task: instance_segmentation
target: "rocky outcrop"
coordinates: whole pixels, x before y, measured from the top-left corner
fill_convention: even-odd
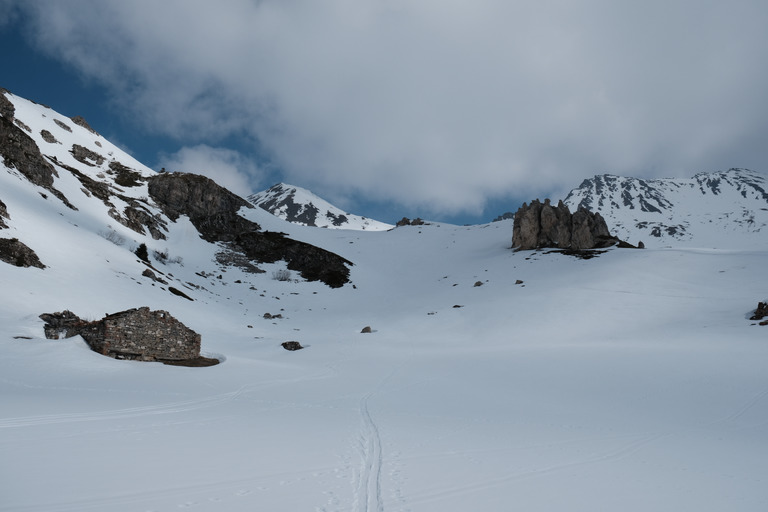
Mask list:
[[[82,116],[74,116],[70,118],[73,122],[74,123],[86,129],[92,133],[98,135],[97,133],[88,123]]]
[[[294,240],[287,237],[281,233],[271,232],[246,232],[236,237],[234,244],[248,257],[260,263],[271,263],[281,260],[286,261],[288,269],[299,272],[302,277],[309,281],[321,281],[333,288],[341,287],[349,281],[349,270],[347,266],[353,263],[338,255],[307,243]]]
[[[86,322],[70,311],[39,315],[45,322],[44,331],[47,338],[52,339],[67,338],[78,335],[82,336],[91,349],[101,354],[120,359],[128,359],[146,361],[172,361],[191,360],[200,357],[201,336],[170,315],[167,311],[158,310],[154,311],[145,306],[108,315],[102,319],[94,322]]]
[[[6,106],[0,106],[0,112],[10,113],[10,117],[3,115],[0,119],[0,154],[6,167],[16,169],[32,183],[46,189],[72,209],[76,209],[61,192],[54,188],[54,176],[59,176],[51,164],[46,161],[35,141],[13,122],[13,111]],[[0,93],[0,97],[10,104],[5,95]]]
[[[581,207],[572,214],[567,206],[561,200],[557,206],[552,206],[547,198],[543,204],[538,200],[532,201],[530,205],[524,203],[515,214],[514,221],[512,247],[521,250],[526,250],[542,248],[556,248],[576,250],[582,250],[608,247],[617,244],[619,240],[611,236],[605,221],[598,213],[592,213]]]
[[[349,261],[335,254],[307,243],[293,240],[278,232],[259,232],[259,225],[240,216],[238,212],[242,207],[253,208],[251,204],[206,177],[187,173],[162,173],[149,179],[149,194],[168,217],[174,221],[181,215],[186,215],[204,239],[210,242],[224,242],[230,251],[243,254],[250,260],[260,263],[271,263],[281,260],[286,261],[288,268],[299,272],[304,279],[311,281],[321,281],[332,287],[340,287],[349,281]]]
[[[19,267],[34,267],[44,269],[45,265],[40,260],[34,251],[16,238],[10,239],[0,239],[0,261]]]
[[[180,215],[187,215],[190,221],[197,229],[205,240],[211,242],[231,241],[241,233],[260,229],[258,224],[239,217],[238,212],[242,207],[253,208],[253,205],[206,177],[187,173],[163,173],[150,178],[148,186],[149,195],[172,221],[176,221]]]
[[[13,121],[15,114],[15,107],[11,101],[6,97],[7,90],[3,88],[0,88],[0,116],[4,117],[10,121]]]

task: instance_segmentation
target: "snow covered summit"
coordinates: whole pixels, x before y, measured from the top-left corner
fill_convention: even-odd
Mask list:
[[[309,191],[303,188],[283,183],[279,183],[262,192],[252,195],[247,198],[252,204],[256,205],[278,217],[294,223],[325,228],[379,231],[391,229],[392,225],[345,212]]]
[[[584,180],[580,186],[570,192],[564,201],[572,210],[581,207],[600,214],[605,218],[613,233],[620,238],[636,243],[638,238],[650,246],[664,246],[681,244],[724,248],[736,246],[743,247],[763,247],[768,224],[768,185],[765,174],[745,169],[732,169],[725,171],[697,174],[689,179],[641,179],[604,174]]]

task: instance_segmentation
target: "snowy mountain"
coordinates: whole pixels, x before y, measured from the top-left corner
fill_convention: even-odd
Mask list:
[[[459,511],[489,510],[755,511],[767,509],[768,327],[749,319],[758,301],[768,299],[763,277],[767,255],[763,233],[728,233],[728,250],[679,246],[639,250],[611,248],[592,259],[579,259],[550,251],[511,251],[512,220],[463,227],[434,223],[387,231],[320,229],[288,222],[250,204],[202,176],[155,173],[88,128],[82,122],[0,90],[0,242],[32,250],[42,265],[27,266],[31,255],[18,251],[0,262],[0,511],[51,512],[165,510]],[[40,314],[69,310],[87,320],[141,306],[167,311],[201,336],[203,354],[221,363],[204,369],[113,359],[91,351],[81,337],[47,340]],[[305,349],[287,352],[281,344],[297,340]],[[148,249],[148,263],[136,255],[143,243]]]
[[[262,192],[252,195],[247,198],[251,203],[277,216],[290,222],[305,225],[326,228],[378,231],[392,229],[394,226],[367,218],[347,213],[305,189],[283,183],[279,183]]]
[[[613,233],[620,238],[636,242],[641,239],[648,246],[690,245],[725,248],[733,244],[763,247],[768,231],[768,184],[765,175],[745,169],[731,169],[727,171],[697,174],[690,179],[664,179],[646,180],[608,175],[599,175],[586,180],[577,188],[571,191],[564,201],[572,210],[581,207],[600,214],[605,218]]]

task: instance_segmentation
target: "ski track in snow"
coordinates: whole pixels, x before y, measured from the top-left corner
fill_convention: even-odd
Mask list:
[[[0,420],[0,429],[27,427],[45,425],[108,420],[185,412],[218,405],[235,399],[243,393],[245,385],[236,391],[212,396],[201,399],[175,402],[159,405],[121,409],[100,412],[45,415],[10,418]]]
[[[383,512],[382,488],[381,479],[382,475],[383,459],[381,436],[378,425],[370,412],[369,404],[371,399],[383,389],[402,369],[402,363],[380,381],[376,388],[363,396],[360,401],[359,409],[361,421],[361,429],[358,441],[358,449],[360,456],[360,467],[358,473],[357,485],[355,490],[352,509],[357,512]],[[402,493],[396,488],[392,494],[398,496]]]

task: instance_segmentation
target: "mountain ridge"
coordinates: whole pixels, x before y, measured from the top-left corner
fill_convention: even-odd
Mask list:
[[[278,183],[266,190],[247,197],[248,201],[278,217],[293,223],[320,228],[378,231],[391,229],[395,226],[346,212],[328,202],[306,189],[284,183]]]

